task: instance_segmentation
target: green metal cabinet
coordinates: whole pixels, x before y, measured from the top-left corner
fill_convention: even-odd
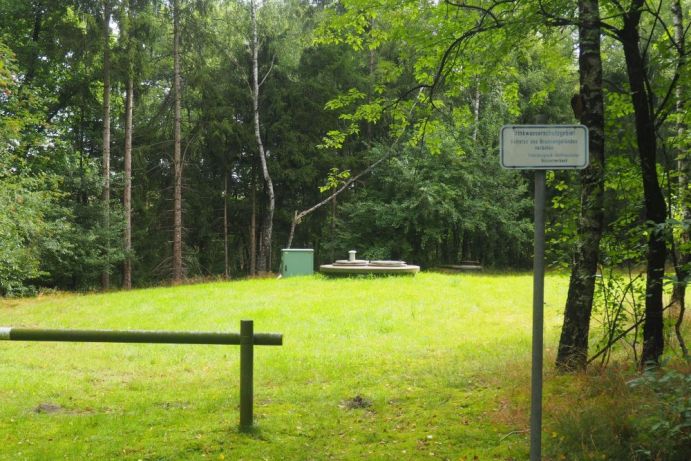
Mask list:
[[[305,275],[312,275],[314,272],[314,249],[282,249],[281,270],[281,275],[285,277]]]

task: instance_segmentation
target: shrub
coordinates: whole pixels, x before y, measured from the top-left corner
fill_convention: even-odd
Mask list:
[[[550,405],[551,420],[546,424],[545,452],[549,459],[578,461],[600,459],[642,461],[686,461],[691,450],[691,372],[671,369],[663,370],[649,370],[632,380],[626,382],[626,374],[611,368],[596,376],[588,376],[571,392],[567,392]]]
[[[636,449],[636,453],[643,459],[675,461],[687,461],[691,448],[691,373],[669,369],[664,371],[654,370],[648,370],[640,377],[631,381],[628,385],[633,389],[643,393],[643,403],[640,409],[642,417],[637,420],[640,446]]]
[[[621,375],[614,370],[608,368],[603,374],[595,376],[585,376],[576,388],[564,395],[563,401],[558,402],[558,407],[549,408],[553,419],[546,425],[547,435],[545,446],[545,452],[550,459],[579,461],[592,460],[624,460],[635,459],[632,448],[635,435],[635,424],[631,409],[630,394]]]

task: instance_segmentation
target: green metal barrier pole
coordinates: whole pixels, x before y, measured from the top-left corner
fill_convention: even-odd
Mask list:
[[[241,320],[240,339],[241,339],[240,350],[240,431],[246,431],[252,428],[253,421],[253,352],[254,344],[253,321],[249,320]]]
[[[209,344],[215,344],[240,345],[240,430],[247,430],[251,428],[253,423],[253,351],[255,345],[282,346],[282,334],[259,333],[255,335],[253,329],[253,320],[242,320],[240,333],[192,332],[125,330],[105,330],[39,329],[0,327],[0,340],[17,341],[97,342],[126,343]]]
[[[169,344],[241,345],[241,335],[237,333],[205,332],[175,331],[120,330],[89,330],[67,329],[38,329],[7,327],[0,327],[0,340],[22,341],[89,342],[114,343],[146,343]],[[254,345],[277,346],[282,345],[282,334],[258,333],[254,335]]]

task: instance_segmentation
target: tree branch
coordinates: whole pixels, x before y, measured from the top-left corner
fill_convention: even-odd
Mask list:
[[[644,316],[638,320],[631,326],[626,330],[621,333],[615,337],[610,341],[599,351],[594,355],[587,360],[587,364],[591,363],[599,357],[610,349],[616,343],[627,335],[632,331],[640,326],[645,320],[645,316]],[[663,312],[667,310],[671,305],[668,305],[663,308]]]
[[[539,0],[539,8],[541,16],[548,19],[549,21],[547,25],[552,26],[579,26],[579,21],[572,19],[568,18],[560,17],[548,11],[545,7],[542,0]]]
[[[480,13],[480,16],[474,28],[464,33],[452,42],[450,46],[446,49],[443,55],[434,77],[433,82],[429,87],[431,101],[433,94],[445,75],[445,69],[450,59],[452,54],[462,43],[478,34],[503,27],[504,23],[501,19],[493,10],[503,5],[512,4],[516,4],[516,0],[497,0],[488,7],[483,7],[476,5],[469,5],[464,2],[456,2],[452,0],[445,0],[445,4],[464,10],[468,10]],[[484,24],[490,17],[492,24],[488,26]]]
[[[666,93],[664,97],[657,110],[654,110],[653,115],[653,119],[655,123],[656,130],[662,125],[667,118],[670,111],[665,108],[669,103],[673,95],[680,78],[680,63],[678,63],[672,80],[668,86]]]
[[[488,8],[483,7],[475,5],[469,5],[464,2],[462,3],[457,3],[453,1],[449,0],[445,0],[445,4],[452,6],[462,9],[474,10],[479,12],[485,15],[490,15],[495,22],[500,22],[496,15],[492,11],[493,9],[501,4],[512,3],[511,0],[498,1],[496,2]]]
[[[269,68],[264,76],[259,83],[258,86],[261,87],[265,82],[272,70],[274,66],[275,60],[275,53],[272,57],[272,59]]]
[[[402,131],[391,146],[389,152],[373,163],[356,175],[350,178],[340,187],[327,197],[308,209],[298,212],[296,211],[292,222],[288,242],[286,248],[291,248],[296,226],[302,219],[316,210],[323,206],[344,191],[353,183],[370,172],[385,160],[391,158],[396,152],[396,147],[402,138],[405,131]],[[408,113],[410,117],[418,101],[416,100]],[[420,86],[418,95],[422,92],[425,86]]]
[[[492,30],[500,29],[504,23],[499,23],[494,25],[482,28],[480,23],[476,28],[469,30],[456,39],[452,43],[443,54],[432,84],[429,86],[430,90],[430,99],[431,99],[435,90],[441,81],[444,74],[444,70],[452,54],[460,44],[478,34]]]
[[[611,0],[611,3],[615,5],[623,15],[624,13],[625,15],[626,11],[625,9],[619,0]]]
[[[649,7],[647,0],[646,0],[645,5],[646,5],[646,9],[654,18],[653,24],[651,28],[645,43],[644,49],[642,51],[643,60],[647,60],[648,52],[651,44],[653,40],[653,35],[658,23],[661,23],[660,12],[662,5],[662,1],[659,2],[658,7],[656,11]]]
[[[291,227],[287,248],[291,248],[293,238],[296,225],[306,216],[310,214],[333,199],[335,197],[345,190],[353,183],[368,173],[385,160],[391,157],[396,152],[392,145],[392,149],[386,154],[355,176],[350,178],[339,188],[327,197],[310,208],[298,213],[296,210]]]

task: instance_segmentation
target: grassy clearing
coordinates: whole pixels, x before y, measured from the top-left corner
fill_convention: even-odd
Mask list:
[[[341,460],[496,459],[526,459],[527,443],[532,280],[530,275],[448,275],[424,273],[414,278],[327,279],[318,276],[273,280],[252,280],[81,296],[61,295],[24,300],[3,300],[0,305],[0,325],[47,327],[239,331],[239,319],[254,319],[255,331],[284,333],[284,346],[255,349],[255,415],[258,427],[253,434],[238,433],[239,349],[233,346],[214,346],[0,343],[0,459],[107,459],[160,460],[193,459]],[[556,343],[567,284],[566,276],[549,275],[546,282],[545,328],[548,364]]]

